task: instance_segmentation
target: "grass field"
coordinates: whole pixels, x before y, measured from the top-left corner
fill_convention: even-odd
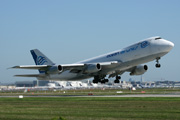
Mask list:
[[[68,120],[132,120],[145,120],[143,119],[152,120],[166,120],[170,119],[175,120],[180,120],[180,98],[110,98],[78,97],[55,97],[53,98],[41,97],[39,98],[25,98],[21,99],[17,98],[0,98],[0,119],[3,120],[51,120],[54,118],[62,117]]]
[[[107,89],[84,89],[68,90],[58,90],[54,91],[53,89],[51,90],[43,91],[35,90],[31,90],[27,92],[24,92],[24,90],[10,91],[0,91],[0,96],[16,96],[20,94],[25,95],[34,95],[32,96],[39,95],[70,95],[89,95],[87,94],[92,93],[94,95],[118,95],[135,94],[141,94],[143,93],[140,92],[145,91],[143,94],[180,94],[180,89],[178,88],[164,88],[142,89],[138,89],[134,91],[126,89],[109,89],[105,88]],[[122,91],[122,93],[117,93],[117,91]]]

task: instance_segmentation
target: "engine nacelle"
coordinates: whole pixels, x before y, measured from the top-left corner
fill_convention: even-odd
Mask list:
[[[47,73],[55,73],[62,72],[63,71],[63,67],[60,65],[56,66],[54,66],[50,67],[47,71]]]
[[[141,75],[145,73],[148,69],[148,66],[146,65],[138,65],[140,66],[135,66],[137,67],[133,70],[132,71],[130,74],[131,75]]]
[[[84,73],[92,73],[97,72],[101,70],[101,66],[98,62],[97,64],[88,64],[84,71]]]

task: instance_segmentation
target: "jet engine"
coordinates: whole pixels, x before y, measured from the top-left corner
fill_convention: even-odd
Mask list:
[[[97,64],[87,64],[87,66],[84,71],[84,73],[92,73],[97,72],[101,70],[101,66],[98,62]]]
[[[135,69],[132,70],[130,74],[131,75],[141,75],[145,73],[148,69],[148,66],[146,65],[138,65],[140,66],[136,66]]]
[[[62,72],[63,71],[63,67],[60,65],[56,66],[54,66],[50,67],[47,71],[47,73],[55,73]]]

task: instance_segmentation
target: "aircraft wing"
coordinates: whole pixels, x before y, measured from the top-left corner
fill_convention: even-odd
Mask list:
[[[24,69],[31,69],[45,71],[50,70],[48,69],[52,67],[56,65],[21,65],[19,66],[15,66],[10,68]],[[60,66],[64,67],[62,68],[66,70],[67,69],[74,69],[79,68],[79,69],[85,66],[85,64],[64,64]]]
[[[61,66],[65,69],[74,69],[83,68],[87,65],[96,64],[98,63],[78,63],[76,64],[62,64]],[[118,63],[118,61],[112,61],[108,62],[101,62],[97,64],[100,64],[102,66],[106,66]]]
[[[75,72],[75,73],[86,69],[88,65],[91,65],[100,64],[100,66],[111,66],[112,64],[116,64],[120,62],[116,61],[110,61],[108,62],[92,63],[83,63],[67,64],[58,65],[60,66],[64,69],[62,70],[70,70],[71,72]],[[56,65],[22,65],[18,66],[15,66],[11,68],[26,69],[33,69],[37,70],[46,71],[51,70],[51,68],[55,67],[59,67]],[[24,76],[28,76],[28,75],[24,75]],[[34,76],[32,75],[30,75],[30,76]]]
[[[70,70],[70,72],[74,73],[78,73],[79,72],[87,69],[89,67],[87,66],[96,65],[98,64],[103,67],[104,66],[111,66],[112,64],[116,64],[119,62],[117,61],[109,61],[111,62],[107,62],[93,63],[84,63],[70,64],[65,64],[61,65],[63,68],[63,70]]]

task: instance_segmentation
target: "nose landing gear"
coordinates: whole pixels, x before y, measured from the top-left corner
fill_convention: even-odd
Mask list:
[[[155,67],[156,65],[156,68],[160,68],[161,66],[159,63],[160,57],[156,58],[157,65],[156,63]]]

